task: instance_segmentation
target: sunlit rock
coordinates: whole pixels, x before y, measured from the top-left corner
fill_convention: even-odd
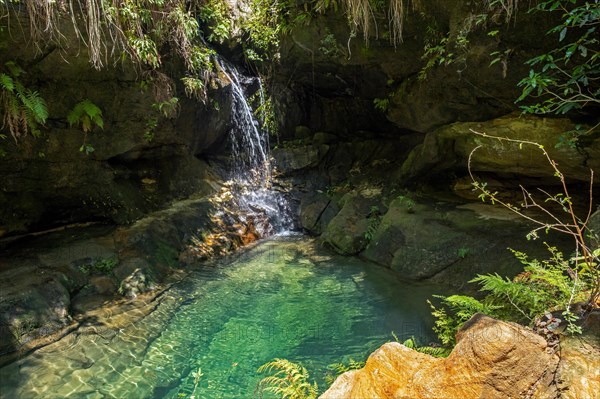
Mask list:
[[[566,356],[549,348],[542,337],[521,326],[499,321],[478,313],[458,333],[456,346],[448,358],[440,359],[411,350],[396,342],[387,343],[370,355],[364,368],[344,373],[319,399],[343,399],[358,398],[381,399],[440,399],[496,399],[534,397],[539,398],[554,398],[560,396],[554,374],[558,366],[561,391],[565,398],[598,398],[598,360],[589,354],[599,354],[598,337],[573,344],[568,340]]]

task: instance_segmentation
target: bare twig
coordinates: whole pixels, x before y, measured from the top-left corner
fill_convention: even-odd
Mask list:
[[[570,220],[568,222],[564,221],[549,209],[541,205],[525,187],[520,186],[524,198],[523,209],[537,209],[550,218],[551,222],[541,220],[533,216],[527,215],[519,208],[499,198],[497,192],[493,192],[486,188],[486,184],[478,181],[472,171],[473,156],[483,145],[477,145],[470,153],[468,159],[468,171],[475,189],[481,192],[480,197],[484,200],[488,197],[493,204],[498,203],[523,218],[538,226],[529,232],[529,236],[537,237],[537,233],[541,230],[551,230],[571,236],[574,240],[576,253],[583,255],[574,257],[575,267],[574,276],[570,276],[577,284],[579,280],[579,270],[585,265],[591,276],[591,284],[589,288],[588,305],[594,305],[600,296],[600,272],[598,268],[599,258],[588,245],[586,241],[586,234],[589,230],[588,224],[593,211],[593,187],[594,173],[590,169],[590,181],[587,213],[585,219],[580,219],[575,212],[565,177],[554,160],[542,145],[533,141],[494,136],[472,130],[473,134],[496,141],[518,144],[520,149],[525,145],[532,146],[540,150],[553,171],[553,175],[560,180],[561,193],[554,196],[542,189],[537,189],[546,197],[545,202],[554,202],[560,206]],[[570,298],[569,306],[574,299]]]

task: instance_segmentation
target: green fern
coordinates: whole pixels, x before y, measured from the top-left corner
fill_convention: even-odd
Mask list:
[[[350,357],[348,363],[335,363],[328,365],[327,369],[330,370],[326,374],[324,378],[326,383],[330,385],[341,375],[349,371],[358,369],[363,368],[366,362],[364,361],[357,361],[351,358]]]
[[[444,307],[437,308],[430,304],[433,309],[432,313],[436,319],[434,330],[444,345],[452,345],[457,331],[468,319],[478,312],[502,319],[532,325],[549,311],[564,309],[563,315],[568,324],[567,332],[575,332],[579,330],[574,323],[579,316],[575,315],[569,318],[571,304],[584,300],[594,285],[594,271],[587,271],[586,264],[576,263],[580,258],[565,259],[562,253],[555,248],[547,245],[550,256],[547,260],[530,259],[525,253],[512,250],[513,254],[524,266],[524,271],[512,279],[495,274],[479,275],[470,281],[480,285],[480,290],[487,294],[481,301],[468,296],[453,295],[448,297],[439,296]]]
[[[549,310],[560,308],[566,309],[572,302],[585,299],[585,291],[587,286],[584,273],[574,273],[574,267],[569,260],[565,260],[562,254],[556,248],[546,245],[551,255],[548,260],[529,259],[527,255],[522,252],[511,250],[524,266],[524,271],[513,279],[503,278],[497,274],[480,275],[470,281],[478,283],[482,286],[480,290],[488,293],[487,300],[503,307],[505,318],[512,320],[533,322]]]
[[[429,300],[428,302],[432,309],[432,314],[436,319],[434,329],[443,345],[448,346],[454,346],[456,333],[464,323],[477,313],[483,313],[494,316],[499,306],[483,302],[469,296],[457,295],[452,295],[447,297],[438,295],[433,296],[440,299],[445,307],[436,308]]]
[[[176,97],[172,97],[168,100],[162,101],[163,102],[153,104],[152,107],[156,110],[163,114],[166,118],[171,118],[175,117],[179,109],[179,99]]]
[[[431,356],[441,358],[446,357],[450,354],[451,350],[448,348],[441,347],[423,346],[418,345],[415,338],[413,336],[401,343],[406,347],[421,353],[427,354]]]
[[[367,228],[364,233],[364,237],[367,241],[371,241],[375,235],[376,232],[381,222],[382,218],[381,213],[378,206],[372,206],[369,213],[367,217],[369,223]]]
[[[46,102],[37,91],[33,91],[24,87],[21,81],[18,78],[25,72],[15,63],[11,61],[5,63],[8,73],[0,73],[0,106],[3,110],[4,115],[3,122],[3,128],[6,127],[16,142],[22,136],[29,132],[35,137],[39,137],[41,133],[39,129],[39,125],[43,125],[48,117],[48,112]]]
[[[10,76],[4,73],[0,73],[0,88],[1,88],[8,91],[13,92],[15,88],[14,81]]]
[[[262,373],[272,373],[261,380],[258,385],[258,390],[261,395],[264,392],[270,392],[276,395],[282,399],[314,399],[317,397],[318,387],[316,382],[311,384],[309,381],[309,375],[306,369],[302,366],[285,359],[278,359],[278,358],[259,367],[257,372]]]
[[[100,108],[89,100],[87,99],[77,103],[67,116],[70,126],[75,126],[80,125],[83,131],[87,133],[91,131],[94,125],[98,126],[99,128],[103,129],[104,124],[102,116],[102,112]]]

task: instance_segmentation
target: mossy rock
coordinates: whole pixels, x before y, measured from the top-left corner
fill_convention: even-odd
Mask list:
[[[507,248],[521,249],[526,242],[527,252],[534,256],[545,257],[547,253],[542,243],[533,243],[525,241],[525,236],[529,230],[529,226],[518,219],[512,218],[511,212],[498,207],[477,202],[466,204],[438,201],[432,198],[418,198],[409,201],[406,196],[401,196],[393,200],[367,247],[359,255],[364,258],[398,271],[402,277],[411,280],[420,280],[433,277],[448,284],[462,284],[480,273],[496,273],[511,275],[522,267]],[[547,236],[548,242],[562,242],[561,237]]]
[[[369,217],[372,213],[374,207],[378,208],[383,207],[379,197],[369,198],[364,197],[354,192],[346,195],[342,201],[342,207],[338,214],[330,221],[322,235],[322,239],[336,251],[344,255],[356,255],[365,248],[368,243],[367,232],[373,222]]]

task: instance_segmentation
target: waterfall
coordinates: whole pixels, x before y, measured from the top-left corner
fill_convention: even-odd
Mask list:
[[[228,184],[238,206],[242,212],[241,218],[247,223],[253,223],[261,236],[285,233],[293,228],[293,221],[289,204],[282,193],[274,190],[272,186],[272,172],[269,148],[269,135],[254,116],[254,112],[249,103],[245,88],[258,85],[256,92],[262,106],[264,99],[264,94],[260,78],[243,76],[235,67],[228,64],[222,59],[217,59],[218,63],[231,85],[232,105],[229,138],[232,160],[230,180]]]

